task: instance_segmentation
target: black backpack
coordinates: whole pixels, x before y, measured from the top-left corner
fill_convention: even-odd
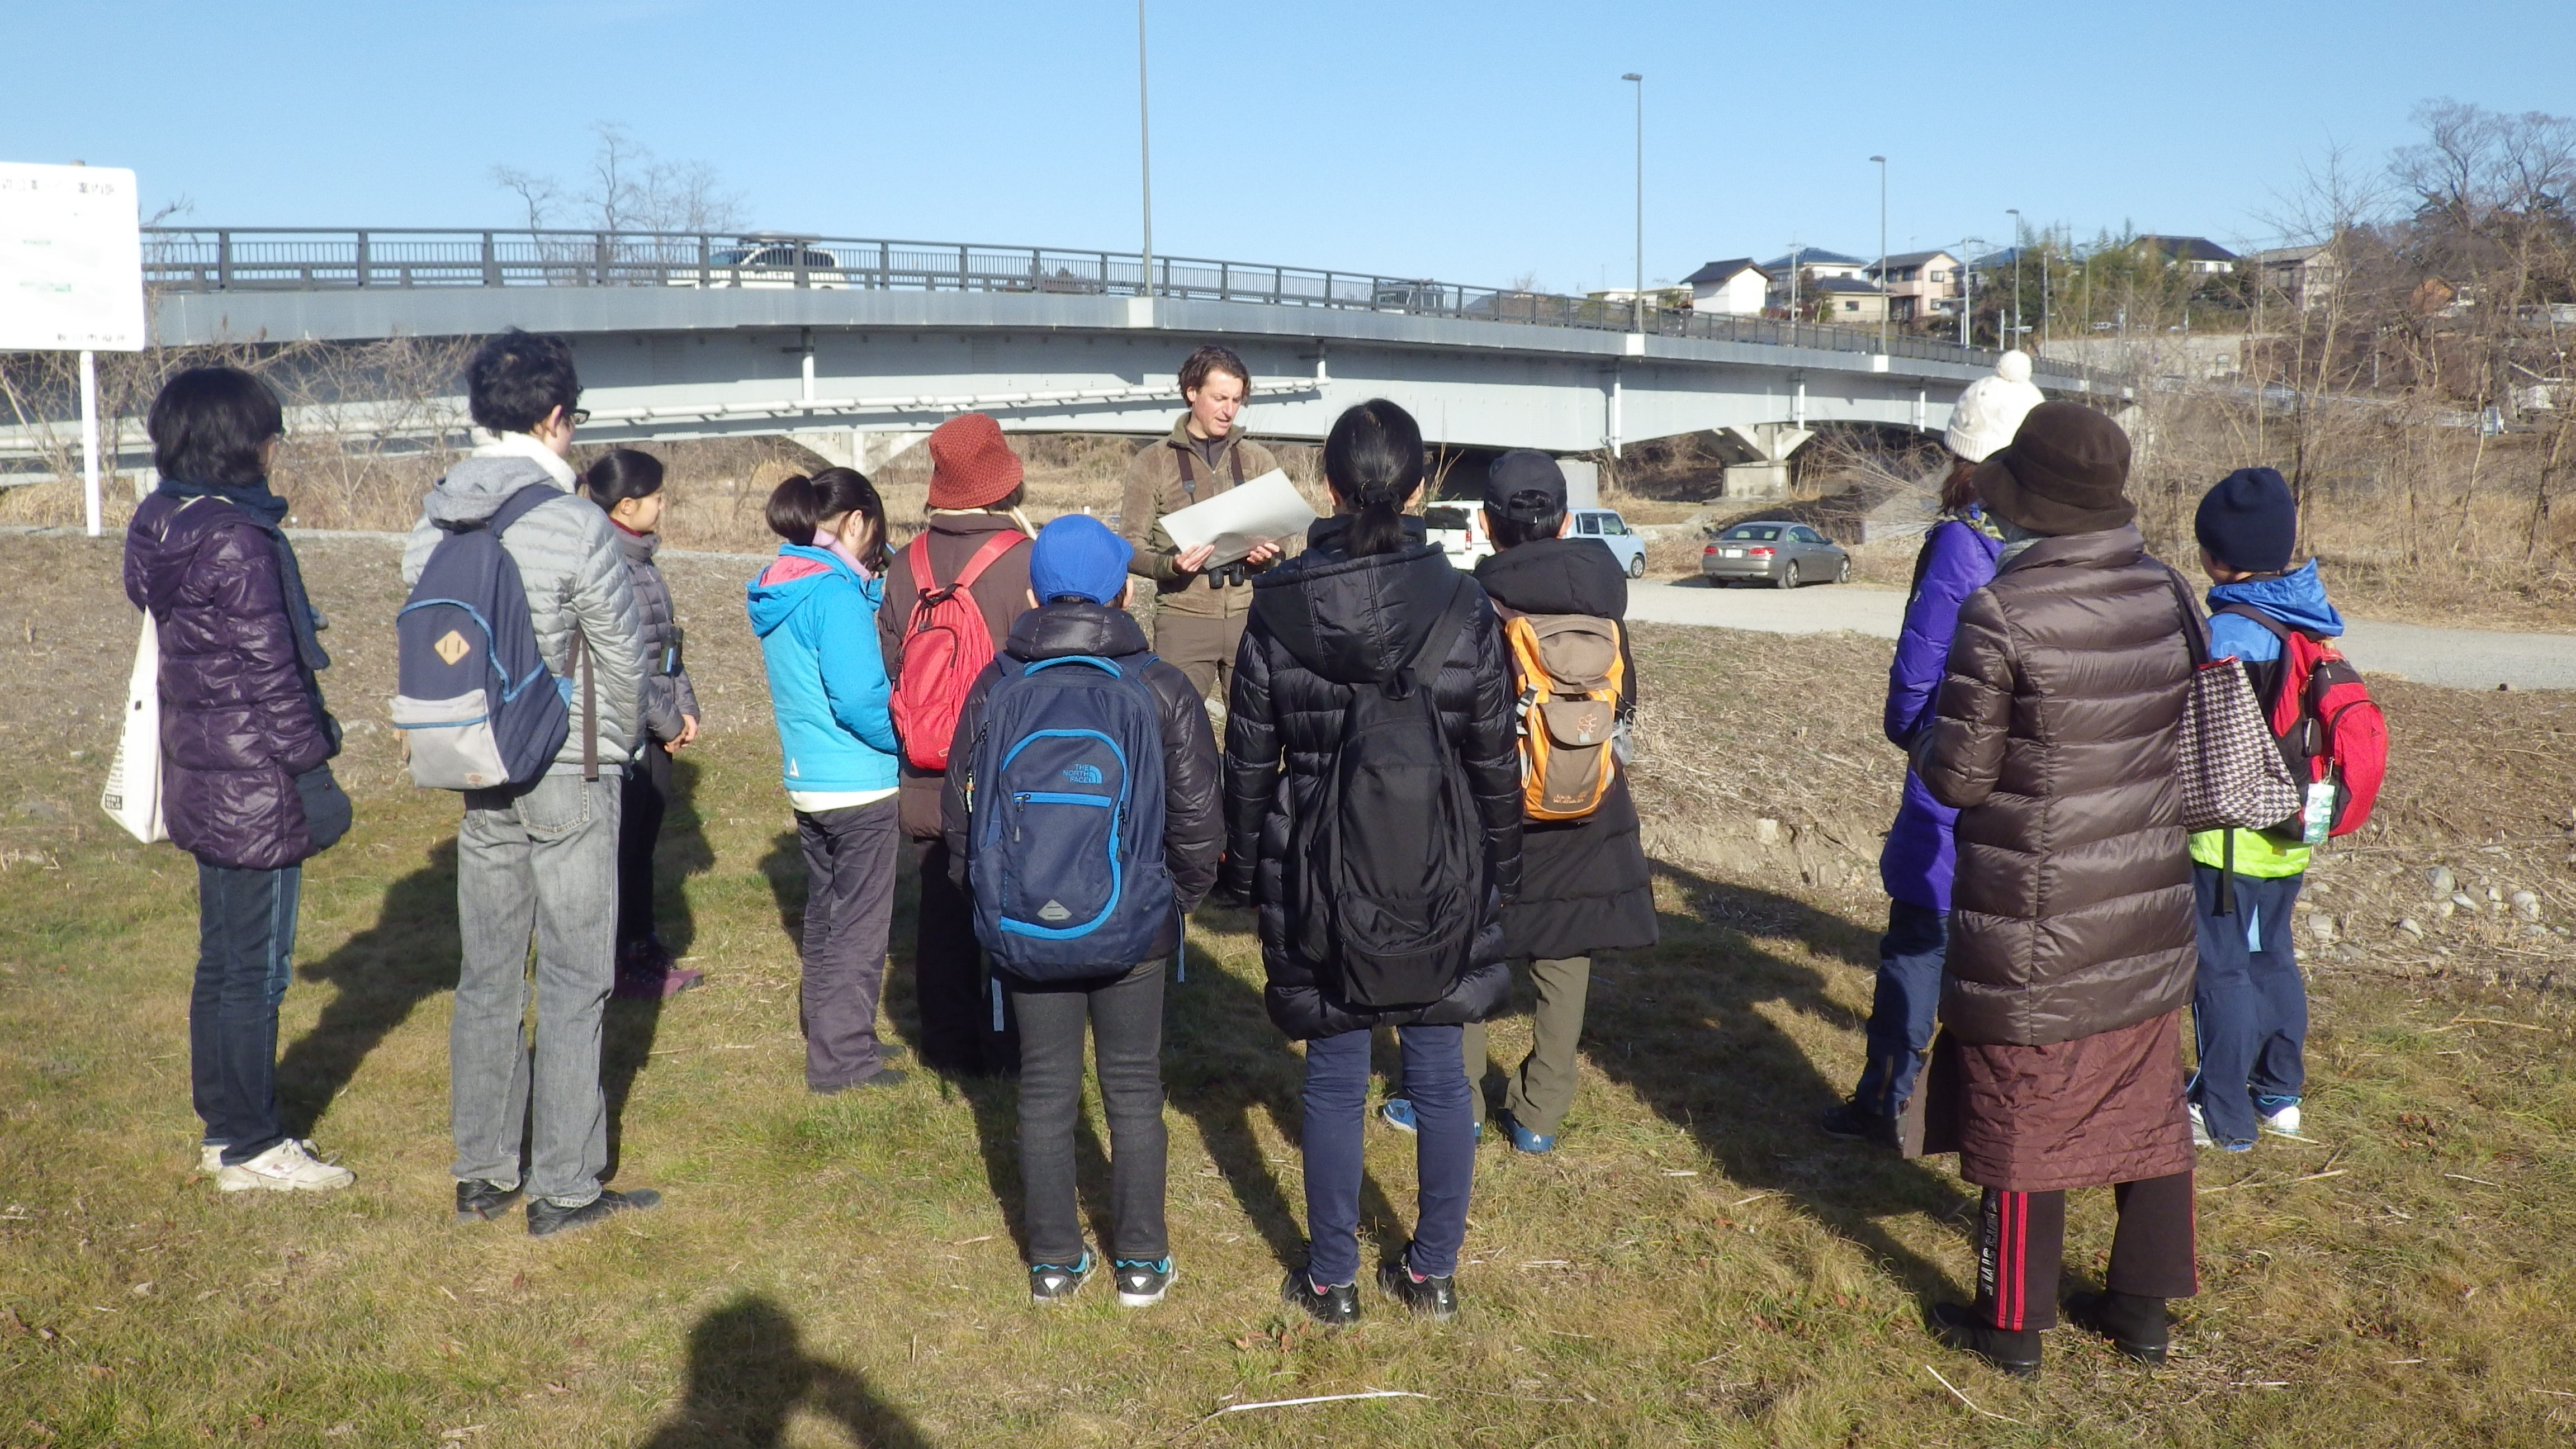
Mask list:
[[[396,620],[398,682],[391,720],[407,737],[410,770],[417,786],[464,790],[528,783],[545,774],[569,735],[571,680],[553,675],[541,656],[520,573],[500,541],[507,529],[535,508],[565,494],[546,484],[529,484],[516,491],[487,519],[439,525],[444,532]],[[589,682],[579,631],[575,631],[571,664]],[[585,775],[595,775],[593,733],[585,732]]]
[[[1338,975],[1341,999],[1353,1006],[1380,1009],[1428,1005],[1446,995],[1465,968],[1488,890],[1483,826],[1462,763],[1442,729],[1433,683],[1455,640],[1484,601],[1481,590],[1459,575],[1451,601],[1412,654],[1385,682],[1352,686],[1338,748],[1317,807],[1291,830],[1288,912],[1301,955]]]

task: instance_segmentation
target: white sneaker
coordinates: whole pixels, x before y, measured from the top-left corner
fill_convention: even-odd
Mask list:
[[[324,1191],[348,1187],[355,1181],[352,1171],[316,1159],[311,1143],[290,1138],[243,1164],[221,1167],[217,1175],[217,1187],[224,1192],[259,1190],[284,1191]]]
[[[2258,1113],[2258,1120],[2261,1130],[2286,1137],[2297,1137],[2301,1134],[2302,1122],[2300,1103],[2293,1101],[2268,1114]]]
[[[221,1159],[224,1145],[211,1143],[201,1143],[198,1170],[201,1175],[214,1176],[220,1172],[222,1166]]]

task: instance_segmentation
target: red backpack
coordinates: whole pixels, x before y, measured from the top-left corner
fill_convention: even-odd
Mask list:
[[[2389,742],[2385,720],[2360,674],[2329,640],[2292,628],[2252,607],[2231,603],[2216,611],[2248,618],[2279,638],[2282,648],[2278,678],[2265,710],[2294,779],[2304,782],[2332,782],[2336,787],[2330,838],[2356,833],[2368,821],[2386,772]],[[2280,828],[2296,836],[2303,820],[2295,816]]]
[[[994,563],[1027,538],[1013,530],[991,535],[952,583],[939,586],[932,570],[929,533],[918,534],[906,550],[917,595],[906,626],[900,657],[900,678],[891,700],[891,713],[908,762],[922,771],[945,771],[956,724],[976,679],[995,656],[995,646],[970,586]]]

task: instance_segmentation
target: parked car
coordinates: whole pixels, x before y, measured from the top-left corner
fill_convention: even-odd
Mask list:
[[[1713,585],[1732,585],[1739,582],[1766,582],[1784,590],[1819,581],[1848,582],[1850,571],[1849,553],[1806,524],[1776,520],[1739,523],[1724,530],[1704,547],[1701,572]]]
[[[1607,509],[1577,509],[1572,511],[1573,525],[1567,536],[1596,539],[1608,547],[1630,579],[1642,579],[1646,571],[1646,551],[1644,539],[1632,532],[1618,513]]]
[[[1434,504],[1425,509],[1426,540],[1442,547],[1458,568],[1471,569],[1477,561],[1496,552],[1486,531],[1482,507],[1472,504]]]

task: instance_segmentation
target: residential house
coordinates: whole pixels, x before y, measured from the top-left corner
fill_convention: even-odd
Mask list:
[[[1875,262],[1865,269],[1864,276],[1882,283],[1893,320],[1901,322],[1957,314],[1964,291],[1961,261],[1945,249],[1892,255],[1886,259],[1884,278]]]
[[[1858,279],[1871,264],[1868,260],[1820,248],[1799,248],[1792,253],[1758,264],[1771,280],[1765,303],[1770,307],[1785,310],[1790,306],[1793,276],[1796,288],[1802,292],[1817,281],[1828,279]]]
[[[1887,313],[1890,296],[1873,281],[1862,277],[1814,277],[1802,284],[1800,311],[1808,317],[1821,316],[1824,321],[1847,325],[1877,325]]]
[[[2341,269],[2331,244],[2268,249],[2249,254],[2245,260],[2255,268],[2266,291],[2286,299],[2292,308],[2304,314],[2330,299]]]
[[[2240,257],[2203,237],[2148,234],[2136,237],[2130,245],[2143,253],[2151,251],[2160,254],[2179,267],[2196,274],[2221,274],[2232,271]]]
[[[1690,306],[1694,311],[1727,315],[1757,315],[1764,309],[1772,275],[1747,257],[1709,263],[1681,280],[1692,289]]]

